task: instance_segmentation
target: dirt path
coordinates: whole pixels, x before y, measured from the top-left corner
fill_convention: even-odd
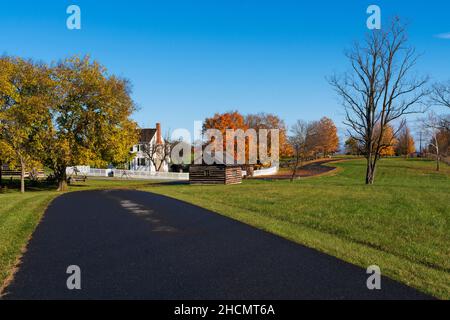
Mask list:
[[[334,162],[341,161],[341,159],[321,159],[323,160],[318,160],[307,164],[297,169],[296,178],[317,176],[322,174],[336,170],[335,167],[324,166],[324,164]],[[251,179],[291,179],[292,175],[292,171],[290,170],[282,169],[278,174],[269,176],[255,177]]]

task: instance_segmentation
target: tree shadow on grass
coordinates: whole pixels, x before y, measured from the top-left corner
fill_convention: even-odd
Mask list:
[[[49,182],[45,180],[33,181],[26,179],[25,182],[25,191],[28,192],[52,191],[56,191],[57,187],[56,183],[52,182]],[[16,192],[20,191],[20,179],[14,178],[3,178],[1,182],[0,193]]]
[[[189,185],[189,181],[161,181],[163,182],[153,183],[147,184],[150,185],[159,185],[163,186],[182,185]]]
[[[119,184],[114,180],[109,181],[105,179],[105,183],[98,183],[97,181],[92,184],[88,183],[94,180],[88,180],[82,183],[78,182],[74,182],[68,185],[70,191],[74,191],[86,189],[118,189],[122,188],[129,189],[135,189],[161,186],[184,185],[188,185],[189,181],[138,181],[135,183],[130,182],[130,180],[124,180],[123,185]],[[26,186],[24,191],[29,192],[56,191],[58,186],[57,183],[45,180],[33,181],[26,179],[25,182]],[[2,180],[2,188],[0,188],[0,194],[20,192],[20,179],[16,178],[11,179],[8,177],[3,179]],[[108,184],[108,182],[113,182],[115,183]]]

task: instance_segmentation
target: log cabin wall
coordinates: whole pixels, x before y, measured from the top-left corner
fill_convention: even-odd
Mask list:
[[[189,171],[189,179],[191,184],[237,184],[242,182],[242,169],[238,166],[212,165],[191,165]]]
[[[237,184],[242,183],[242,171],[241,167],[237,166],[231,166],[233,167],[228,166],[225,170],[226,175],[225,180],[225,184]]]

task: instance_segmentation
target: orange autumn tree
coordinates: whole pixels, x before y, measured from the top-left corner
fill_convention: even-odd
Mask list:
[[[233,112],[228,112],[220,114],[221,113],[216,113],[213,117],[205,119],[203,126],[203,130],[205,131],[208,129],[216,129],[220,131],[223,135],[225,137],[227,129],[231,129],[238,130],[238,129],[247,130],[247,126],[243,115],[236,111],[231,111]]]
[[[281,118],[274,114],[260,113],[255,114],[250,114],[245,117],[245,121],[247,128],[251,128],[257,131],[261,129],[268,129],[266,130],[275,129],[279,129],[279,143],[280,151],[279,149],[280,156],[288,157],[293,155],[294,151],[292,145],[289,143],[287,135],[287,127],[285,123]],[[270,145],[268,147],[270,151]]]
[[[323,117],[319,122],[321,144],[324,156],[335,153],[339,150],[339,139],[337,133],[337,129],[333,121],[329,118]]]
[[[231,111],[222,114],[216,113],[212,118],[206,118],[203,124],[203,132],[209,129],[216,129],[222,134],[223,140],[223,148],[225,152],[228,143],[226,135],[228,129],[248,131],[250,128],[254,130],[255,136],[248,132],[245,138],[245,162],[249,163],[251,153],[257,157],[255,158],[252,157],[252,161],[259,160],[261,163],[263,160],[259,158],[259,147],[258,142],[260,130],[264,129],[268,130],[267,147],[268,156],[272,157],[271,151],[272,149],[272,138],[269,130],[278,129],[279,147],[279,153],[283,156],[291,156],[293,152],[292,146],[288,143],[287,128],[283,120],[276,115],[263,113],[251,114],[244,116],[237,111]],[[238,149],[238,145],[235,143],[234,158],[238,159],[238,155],[242,149]],[[215,137],[205,137],[207,144],[215,142]]]
[[[238,130],[240,129],[246,131],[248,128],[245,122],[244,116],[237,111],[229,111],[231,112],[221,113],[223,114],[217,113],[211,118],[206,118],[203,124],[203,130],[204,134],[208,129],[214,129],[218,130],[222,134],[223,140],[223,150],[226,151],[226,147],[227,143],[226,138],[226,131],[229,129]],[[207,137],[207,144],[211,143],[215,141],[214,137],[211,138]],[[247,138],[246,145],[246,149],[245,151],[248,156],[248,148],[249,144]],[[236,160],[237,154],[235,149],[234,156]]]
[[[312,122],[311,129],[313,133],[309,139],[308,143],[311,149],[316,157],[321,153],[324,157],[337,152],[339,149],[339,139],[337,133],[337,129],[333,121],[326,117],[324,117],[319,121]]]

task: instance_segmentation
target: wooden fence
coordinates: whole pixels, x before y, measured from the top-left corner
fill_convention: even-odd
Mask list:
[[[5,177],[20,177],[22,173],[20,169],[10,170],[12,169],[2,169],[2,176]],[[45,178],[45,174],[43,170],[37,170],[36,172],[32,173],[28,171],[26,171],[24,177],[27,178],[33,177],[38,178]]]

